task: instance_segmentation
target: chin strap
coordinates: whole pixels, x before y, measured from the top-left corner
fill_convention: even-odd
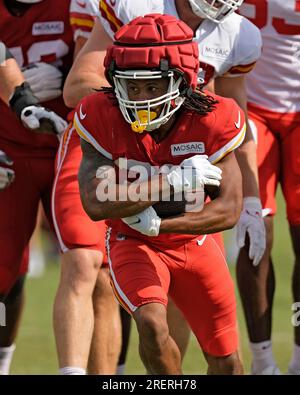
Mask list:
[[[138,120],[132,123],[131,126],[132,130],[137,133],[142,133],[146,130],[149,125],[147,125],[148,119],[148,115],[149,117],[150,117],[150,121],[154,120],[157,116],[156,112],[150,111],[150,116],[149,115],[149,112],[146,110],[141,110],[136,112],[139,120]],[[154,127],[157,128],[157,127],[158,126]]]

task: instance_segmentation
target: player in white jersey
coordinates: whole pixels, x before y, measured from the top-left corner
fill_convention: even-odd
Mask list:
[[[242,249],[238,261],[237,272],[240,291],[243,302],[253,357],[252,372],[256,374],[280,374],[273,357],[271,339],[272,309],[275,284],[271,253],[273,238],[273,217],[276,212],[275,192],[280,181],[286,203],[287,214],[295,257],[292,289],[294,302],[300,302],[300,138],[300,0],[245,0],[240,12],[260,28],[263,40],[263,53],[253,73],[247,77],[248,105],[249,117],[257,140],[260,189],[260,194],[266,217],[265,220],[267,232],[267,250],[257,270],[251,267],[246,253]],[[295,342],[293,356],[289,365],[289,374],[300,374],[300,327],[295,326]]]
[[[195,38],[198,43],[200,51],[199,58],[201,67],[199,77],[207,85],[211,79],[222,77],[236,77],[248,73],[254,66],[261,53],[261,43],[259,31],[246,19],[235,13],[231,13],[222,23],[218,24],[209,19],[205,19],[198,28],[199,22],[194,24]],[[101,21],[106,31],[112,39],[115,32],[120,24],[125,24],[138,15],[142,15],[149,12],[154,13],[170,14],[179,17],[180,8],[177,9],[175,0],[154,0],[142,1],[122,0],[111,2],[108,0],[102,0],[100,3]],[[234,86],[235,81],[231,82]]]
[[[114,32],[134,17],[148,13],[171,13],[185,22],[194,30],[195,36],[199,43],[201,68],[198,81],[205,85],[214,78],[215,92],[228,97],[233,97],[246,112],[247,99],[245,94],[244,81],[245,74],[251,71],[260,55],[261,47],[261,40],[259,31],[255,26],[235,13],[232,13],[243,1],[218,1],[213,3],[218,7],[213,7],[204,0],[148,0],[144,1],[134,0],[102,0],[100,3],[101,21],[96,21],[91,37],[76,60],[66,81],[64,92],[64,97],[68,106],[75,107],[81,97],[93,91],[93,89],[107,84],[100,67],[105,53],[106,47],[112,43],[112,36]],[[244,205],[243,220],[239,226],[244,232],[248,231],[251,239],[251,257],[257,265],[263,253],[265,246],[265,231],[261,213],[261,207],[258,195],[256,158],[255,147],[251,134],[248,133],[244,143],[237,151],[238,160],[243,173]],[[221,24],[215,14],[222,14],[223,19]],[[261,214],[258,216],[252,216],[253,209]],[[245,236],[241,243],[244,244]],[[205,2],[206,7],[202,7]]]

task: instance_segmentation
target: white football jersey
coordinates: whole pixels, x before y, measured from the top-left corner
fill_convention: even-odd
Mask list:
[[[74,35],[74,42],[79,37],[88,38],[92,30],[94,23],[95,19],[99,16],[99,0],[71,0],[70,7],[70,20]]]
[[[263,40],[263,50],[261,59],[258,62],[255,69],[247,78],[248,97],[250,102],[272,111],[283,113],[300,111],[300,0],[245,0],[240,10],[243,15],[247,17],[260,28]]]
[[[199,78],[207,84],[211,79],[220,76],[225,76],[232,77],[247,73],[253,68],[261,53],[261,38],[259,29],[245,18],[233,12],[222,24],[217,24],[207,19],[203,21],[195,34],[195,38],[199,44],[199,49],[200,69]],[[179,18],[174,0],[100,0],[101,23],[112,39],[114,34],[122,25],[138,16],[153,13],[160,13],[173,15]]]

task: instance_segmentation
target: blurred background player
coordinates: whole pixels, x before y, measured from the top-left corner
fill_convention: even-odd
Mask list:
[[[60,368],[61,372],[67,369],[69,374],[87,373],[92,374],[115,374],[120,351],[121,335],[119,308],[114,296],[110,285],[105,248],[105,240],[106,226],[104,222],[93,222],[83,210],[79,192],[78,177],[79,164],[82,156],[78,135],[70,125],[63,137],[57,157],[56,168],[56,176],[53,189],[52,205],[54,224],[62,253],[61,276],[54,307],[54,327]],[[70,15],[75,44],[76,55],[89,36],[93,26],[98,10],[98,2],[92,1],[81,2],[75,0],[71,1]]]
[[[275,288],[275,280],[271,254],[273,239],[273,217],[276,212],[275,196],[278,183],[280,182],[286,203],[287,214],[295,257],[295,263],[292,284],[293,298],[294,302],[300,302],[300,132],[300,1],[296,0],[246,0],[240,10],[242,14],[250,19],[261,30],[264,51],[254,71],[247,78],[248,109],[253,133],[257,141],[257,151],[259,171],[260,193],[264,210],[267,233],[267,250],[258,268],[252,266],[245,249],[241,250],[238,261],[237,276],[246,319],[253,359],[252,374],[280,374],[273,356],[271,339],[273,299]],[[289,374],[300,374],[300,326],[294,328],[295,336],[294,352],[289,365]]]
[[[261,49],[261,37],[258,29],[246,19],[233,12],[243,1],[216,1],[213,6],[210,2],[203,0],[196,1],[182,0],[148,0],[142,2],[138,0],[116,0],[112,2],[107,0],[100,0],[100,17],[95,23],[91,36],[74,63],[64,86],[64,97],[67,105],[74,107],[80,98],[92,92],[94,88],[107,85],[101,67],[107,46],[112,44],[113,34],[124,24],[136,16],[154,12],[165,13],[177,16],[192,28],[199,47],[200,70],[199,75],[199,81],[204,85],[210,84],[211,89],[223,96],[234,98],[243,110],[247,113],[247,99],[244,83],[245,75],[251,71],[260,55]],[[243,176],[244,208],[239,228],[245,239],[239,238],[241,243],[245,241],[247,231],[250,235],[250,248],[251,258],[257,264],[262,256],[265,248],[265,231],[259,198],[257,178],[256,149],[252,134],[247,127],[247,135],[243,144],[235,151]],[[178,310],[171,304],[169,308],[169,319],[175,329],[173,334],[184,354],[188,341],[188,329],[178,315]],[[257,216],[252,215],[253,211],[258,212]]]
[[[137,324],[140,356],[150,374],[181,374],[181,354],[168,329],[167,316],[168,295],[172,297],[189,322],[206,357],[210,374],[241,374],[242,370],[237,351],[237,333],[234,288],[224,257],[210,233],[223,230],[234,225],[239,217],[242,204],[242,185],[239,167],[232,151],[243,141],[246,129],[243,113],[233,100],[209,96],[196,89],[199,65],[197,43],[192,41],[193,33],[184,23],[169,15],[153,14],[134,20],[120,29],[115,36],[116,43],[108,49],[104,64],[107,78],[113,87],[83,99],[78,106],[74,120],[74,125],[81,138],[83,156],[79,173],[80,192],[84,208],[93,220],[108,219],[107,249],[113,288],[119,301],[132,315]],[[220,189],[217,197],[199,212],[184,212],[171,218],[160,219],[152,206],[165,190],[167,198],[174,194],[220,184],[221,170],[211,163],[217,163],[223,171]],[[136,180],[141,199],[131,198],[127,180],[122,184],[120,172],[124,170],[143,174],[144,181]],[[171,148],[188,143],[189,139],[203,142],[203,156],[185,151],[180,155]],[[112,198],[101,199],[107,181],[112,189]],[[188,168],[192,170],[188,176],[184,170]],[[240,123],[238,128],[235,122],[239,117]],[[146,113],[144,121],[141,113]]]
[[[17,64],[3,42],[0,42],[0,99],[8,105],[9,103],[9,99],[13,93],[16,87],[20,85],[24,82],[24,78]],[[0,146],[0,191],[6,188],[14,181],[15,173],[10,167],[13,163],[11,159],[2,151]]]
[[[13,161],[12,169],[15,173],[15,181],[0,193],[0,248],[1,252],[0,273],[0,295],[6,306],[7,318],[7,326],[0,329],[0,369],[4,374],[8,374],[24,302],[24,281],[28,266],[29,241],[35,227],[38,207],[40,200],[50,223],[51,221],[51,192],[54,175],[54,162],[59,140],[55,133],[61,133],[67,124],[61,119],[66,117],[68,112],[61,95],[61,90],[53,79],[53,75],[66,75],[72,63],[73,41],[72,32],[69,20],[69,0],[37,0],[25,1],[5,0],[0,2],[0,38],[11,52],[20,67],[25,68],[29,65],[43,71],[43,78],[36,80],[37,84],[32,84],[32,89],[18,77],[13,94],[9,102],[11,109],[7,106],[7,99],[0,102],[0,147]],[[41,100],[46,108],[55,111],[50,113],[43,107],[36,106]],[[23,121],[30,129],[36,129],[36,133],[21,125]],[[46,78],[49,71],[52,77]]]

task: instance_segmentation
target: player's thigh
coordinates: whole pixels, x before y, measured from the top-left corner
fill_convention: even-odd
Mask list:
[[[186,258],[186,266],[181,270],[176,269],[171,272],[172,278],[172,284],[170,288],[170,295],[174,301],[184,314],[198,340],[200,345],[205,352],[211,355],[219,356],[231,354],[237,350],[238,342],[236,315],[236,303],[234,289],[234,285],[225,260],[213,237],[209,236],[202,236],[185,244]]]
[[[267,120],[263,117],[250,110],[249,113],[249,123],[257,145],[257,159],[259,178],[259,183],[260,195],[265,215],[274,215],[276,212],[276,201],[275,196],[280,174],[280,148],[279,141],[269,128]]]
[[[28,267],[28,245],[35,226],[40,195],[39,190],[32,176],[32,171],[29,160],[23,158],[15,157],[13,152],[9,152],[10,157],[14,160],[13,168],[15,172],[16,176],[15,180],[7,189],[0,192],[0,249],[1,253],[0,268],[0,293],[11,287],[18,276],[25,273]]]
[[[281,181],[283,193],[286,201],[287,217],[291,226],[296,226],[300,225],[300,121],[290,133],[288,133],[282,141],[281,151],[282,157],[282,174]]]
[[[141,306],[151,303],[158,303],[167,306],[168,296],[167,297],[170,281],[170,274],[167,266],[161,258],[159,251],[139,240],[116,233],[109,232],[107,240],[107,250],[113,289],[116,296],[121,305],[131,314],[135,312]]]

